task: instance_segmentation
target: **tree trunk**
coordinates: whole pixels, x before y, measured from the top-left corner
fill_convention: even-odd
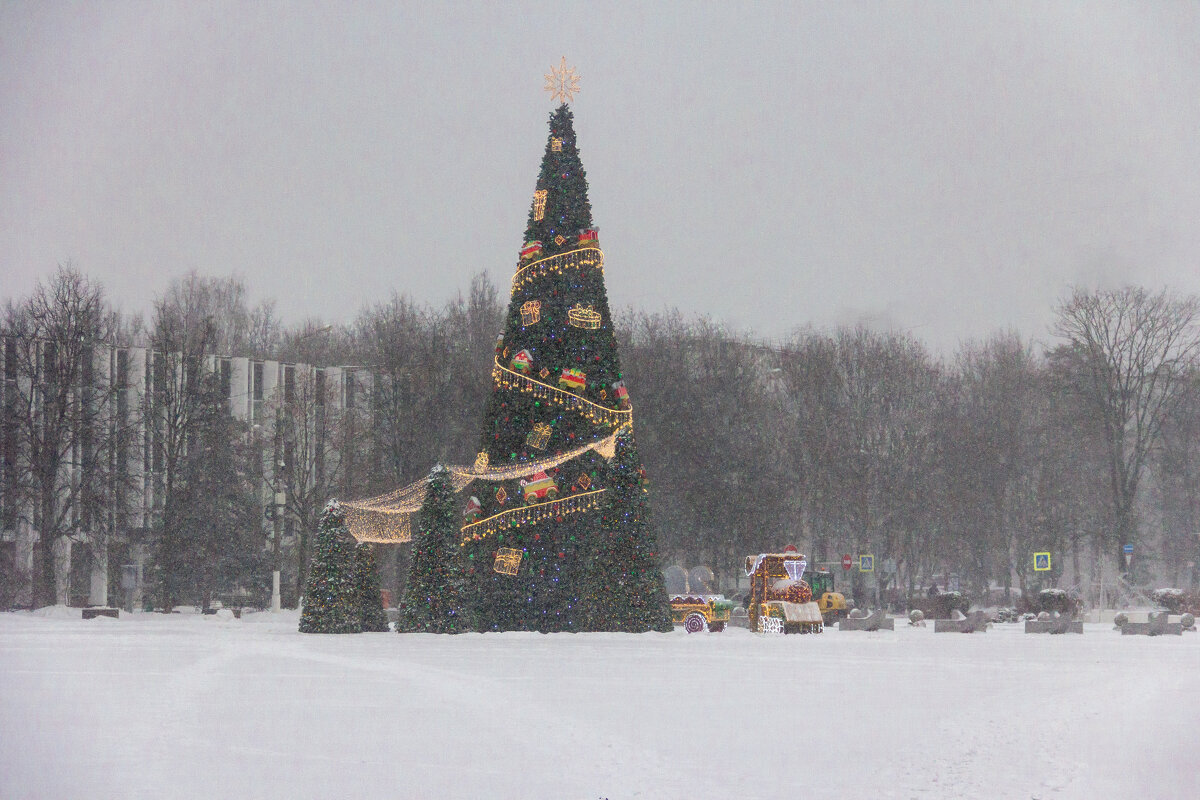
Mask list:
[[[43,531],[39,531],[37,540],[34,546],[31,607],[34,609],[55,604],[55,561],[51,538]]]
[[[1132,582],[1137,553],[1135,553],[1128,566],[1126,566],[1124,548],[1124,544],[1134,544],[1136,536],[1136,521],[1133,509],[1126,504],[1119,504],[1115,510],[1115,527],[1116,540],[1114,544],[1114,552],[1116,560],[1117,574],[1122,575],[1127,573],[1127,579]]]

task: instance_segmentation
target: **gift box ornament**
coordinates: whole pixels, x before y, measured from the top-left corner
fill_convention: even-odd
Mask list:
[[[468,501],[464,509],[463,514],[465,521],[469,523],[477,521],[480,517],[482,513],[482,505],[479,499],[475,496],[471,496]]]
[[[570,368],[564,368],[558,380],[558,384],[559,388],[569,391],[576,392],[580,392],[587,388],[586,374],[582,370]]]
[[[568,324],[574,327],[582,329],[599,329],[601,322],[601,315],[589,306],[586,308],[578,304],[568,311]]]
[[[526,444],[530,447],[540,450],[545,448],[548,442],[552,432],[551,426],[546,423],[536,423],[526,438]]]
[[[522,374],[527,374],[531,371],[533,364],[533,354],[527,349],[523,349],[514,355],[510,363],[511,369]]]
[[[529,300],[522,305],[520,309],[522,320],[522,325],[527,326],[535,324],[540,320],[541,308],[541,302],[538,300]]]
[[[538,240],[534,240],[526,243],[520,252],[521,261],[535,259],[542,251],[542,243]]]
[[[520,480],[525,503],[532,504],[542,500],[550,501],[555,499],[558,494],[557,483],[543,470],[525,479]]]
[[[614,398],[622,409],[630,407],[629,394],[624,381],[619,381],[611,385],[614,391]]]
[[[580,247],[598,247],[598,228],[589,228],[587,229],[581,229],[579,233],[578,242]]]
[[[520,564],[523,558],[523,551],[518,549],[501,547],[497,549],[493,570],[497,573],[510,576],[514,576],[518,574]]]

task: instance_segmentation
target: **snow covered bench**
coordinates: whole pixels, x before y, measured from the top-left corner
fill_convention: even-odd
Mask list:
[[[1035,620],[1026,620],[1024,633],[1042,633],[1059,634],[1072,633],[1083,634],[1083,621],[1075,621],[1071,615],[1044,612]]]
[[[92,619],[96,617],[102,616],[114,618],[119,618],[119,611],[117,608],[97,607],[86,607],[82,609],[82,619]]]
[[[989,623],[988,615],[983,611],[977,610],[963,617],[960,612],[954,612],[961,618],[955,619],[935,619],[934,632],[958,632],[962,633],[985,632]]]
[[[883,609],[878,609],[868,615],[856,616],[854,612],[849,616],[838,623],[838,631],[865,631],[894,630],[894,619],[890,618]]]
[[[1183,635],[1183,626],[1181,622],[1168,622],[1168,612],[1162,612],[1151,612],[1148,616],[1148,622],[1130,622],[1126,619],[1118,625],[1122,635]]]

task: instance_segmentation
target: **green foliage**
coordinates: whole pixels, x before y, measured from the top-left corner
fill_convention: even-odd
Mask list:
[[[389,630],[386,613],[383,606],[381,589],[376,570],[373,546],[368,543],[360,543],[356,546],[355,561],[355,579],[362,632],[385,632]]]
[[[317,536],[305,594],[299,629],[301,633],[358,633],[362,631],[362,616],[359,588],[357,584],[356,547],[348,534],[340,504],[335,500],[328,503],[323,512]]]
[[[426,496],[418,517],[418,533],[413,543],[410,570],[397,626],[398,632],[462,633],[473,629],[473,616],[467,602],[461,552],[459,544],[460,531],[455,512],[456,500],[448,471],[439,464],[430,472]]]
[[[216,376],[208,375],[199,381],[194,416],[187,431],[187,448],[174,481],[169,489],[170,501],[165,504],[155,556],[160,604],[167,609],[180,602],[194,602],[207,608],[216,595],[231,593],[238,588],[250,590],[251,596],[262,599],[266,591],[267,562],[252,471],[243,429],[230,413]]]
[[[624,431],[617,437],[616,452],[608,470],[606,491],[599,513],[599,529],[590,539],[587,566],[580,580],[587,629],[631,632],[660,631],[669,632],[672,628],[668,598],[656,551],[656,538],[652,528],[644,473],[631,432]]]
[[[581,630],[580,592],[586,567],[585,546],[597,527],[595,511],[540,519],[493,532],[464,548],[467,574],[481,629],[560,631]],[[516,353],[527,349],[534,359],[530,377],[555,387],[564,369],[580,370],[586,377],[586,386],[569,390],[596,405],[612,409],[620,408],[614,384],[623,380],[602,269],[596,260],[590,265],[538,272],[528,281],[519,281],[512,293],[497,357],[507,368]],[[522,391],[497,385],[486,407],[480,446],[492,465],[500,467],[545,459],[610,435],[613,427],[592,421],[581,409],[570,409]],[[543,217],[538,218],[536,201],[531,207],[525,238],[542,242],[539,260],[580,248],[580,233],[593,227],[586,177],[579,155],[571,112],[565,103],[551,114],[547,142],[535,189],[546,191]],[[607,469],[603,457],[589,451],[550,471],[560,497],[602,488]],[[525,504],[519,480],[473,484],[471,492],[480,498],[484,519]],[[517,575],[498,574],[492,567],[500,547],[523,551]],[[570,326],[568,312],[577,305],[599,314],[599,328]],[[534,447],[526,441],[535,424],[549,425],[551,434],[544,446]],[[525,325],[520,309],[529,301],[540,302],[540,319]]]
[[[578,511],[558,517],[544,516],[494,531],[463,548],[467,577],[482,631],[671,630],[665,592],[653,555],[653,541],[639,538],[650,535],[642,488],[638,480],[634,526],[611,531],[612,547],[602,548],[608,561],[597,568],[589,542],[595,539],[600,519],[597,511]],[[535,270],[515,284],[496,357],[506,368],[522,349],[534,357],[529,377],[555,387],[565,368],[586,374],[586,385],[568,390],[601,408],[620,409],[616,384],[623,380],[599,252],[574,265],[558,270]],[[610,422],[594,422],[583,408],[567,408],[542,396],[497,384],[487,405],[479,448],[494,468],[539,461],[606,437],[614,432]],[[552,114],[536,190],[545,191],[544,217],[538,218],[538,203],[530,206],[526,241],[541,241],[541,252],[533,259],[518,261],[518,271],[532,262],[581,248],[580,233],[593,227],[586,174],[578,152],[570,109],[563,104]],[[605,487],[612,470],[600,455],[590,450],[548,471],[560,498]],[[476,482],[471,491],[480,499],[482,517],[490,518],[525,504],[520,480]],[[494,571],[499,547],[521,550],[521,563],[515,576]],[[569,325],[569,312],[577,306],[599,313],[599,327]],[[550,426],[550,437],[543,446],[527,444],[535,425]],[[521,312],[528,301],[540,302],[540,317],[526,325]],[[585,614],[584,590],[589,592],[591,613]]]

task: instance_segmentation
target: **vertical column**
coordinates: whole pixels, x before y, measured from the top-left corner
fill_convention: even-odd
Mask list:
[[[87,540],[91,559],[88,601],[90,605],[107,606],[108,568],[107,550],[115,511],[113,505],[122,495],[115,491],[114,467],[115,439],[117,432],[116,408],[117,401],[112,391],[113,385],[115,351],[107,345],[99,345],[94,352],[94,372],[93,401],[95,412],[94,426],[97,432],[89,457],[91,474],[84,476],[89,485],[99,491],[103,482],[109,489],[103,511],[92,509],[87,516],[88,526]]]
[[[125,454],[129,480],[129,529],[125,532],[131,542],[135,538],[134,530],[144,533],[150,524],[150,507],[151,499],[146,468],[151,440],[147,427],[150,423],[146,401],[147,361],[151,354],[144,348],[131,348],[127,351],[126,402],[129,418],[122,421],[130,430],[128,450]],[[143,600],[143,586],[139,579],[126,584],[123,564],[123,585],[127,593],[129,610],[141,608]],[[130,575],[140,575],[145,559],[142,544],[130,544]]]
[[[251,421],[250,408],[251,404],[250,367],[249,358],[231,358],[231,391],[230,398],[232,415],[237,419],[244,421]]]

